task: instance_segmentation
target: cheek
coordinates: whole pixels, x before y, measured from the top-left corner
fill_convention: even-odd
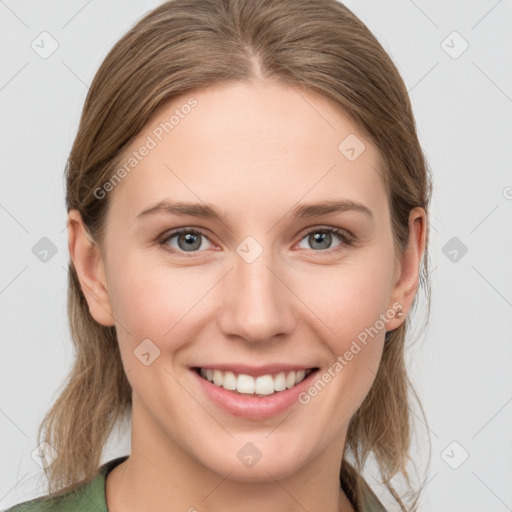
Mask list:
[[[118,327],[119,339],[133,350],[143,339],[151,339],[160,349],[172,352],[177,349],[176,340],[183,344],[187,338],[182,331],[186,326],[189,337],[192,326],[200,324],[193,319],[201,313],[201,299],[215,283],[215,276],[202,274],[200,277],[191,267],[171,268],[161,264],[149,264],[150,258],[133,257],[122,260],[114,267],[111,277],[111,294],[112,306]]]
[[[341,265],[314,269],[308,274],[302,276],[297,288],[297,294],[312,312],[311,321],[317,323],[326,334],[325,339],[329,341],[332,351],[339,355],[349,348],[350,342],[358,337],[363,339],[369,330],[374,337],[376,328],[383,337],[386,329],[385,323],[380,320],[380,315],[385,314],[388,309],[391,288],[392,264],[389,258],[370,254],[363,258],[348,260]]]
[[[381,290],[368,275],[354,281],[344,280],[346,287],[335,297],[339,299],[328,324],[334,334],[330,332],[323,337],[323,342],[329,348],[331,359],[317,377],[321,382],[310,387],[310,400],[316,400],[315,395],[322,396],[318,399],[316,413],[326,414],[325,423],[331,422],[332,434],[341,425],[345,425],[357,410],[367,395],[375,379],[381,359],[386,328],[385,320],[388,310],[382,297],[386,297],[386,290],[383,282]],[[333,296],[326,304],[333,304]],[[309,401],[307,395],[304,401]],[[357,290],[359,294],[352,294]]]
[[[215,287],[219,277],[218,273],[205,267],[172,267],[159,258],[157,263],[146,254],[132,254],[126,249],[111,253],[115,263],[109,273],[109,291],[120,340],[130,339],[132,351],[143,339],[150,338],[161,348],[172,353],[179,348],[175,343],[185,344],[187,339],[193,339],[194,324],[199,330],[201,321],[210,315],[212,302],[204,296]],[[283,277],[306,306],[301,306],[303,322],[314,323],[316,332],[320,333],[331,348],[331,352],[337,356],[349,351],[352,340],[367,338],[371,341],[380,314],[385,313],[388,304],[390,279],[392,263],[385,251],[374,250],[355,252],[339,265],[309,265],[283,272]],[[297,307],[296,298],[290,296],[290,307]],[[384,336],[385,331],[380,322],[377,326]]]

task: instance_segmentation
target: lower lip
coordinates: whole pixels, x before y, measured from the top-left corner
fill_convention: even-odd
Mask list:
[[[289,389],[274,393],[270,395],[260,396],[245,394],[241,394],[235,391],[231,391],[215,385],[203,378],[192,368],[192,372],[206,394],[214,403],[232,415],[255,420],[259,420],[275,416],[285,411],[298,401],[299,394],[307,389],[317,374],[318,370],[312,372],[300,383]]]

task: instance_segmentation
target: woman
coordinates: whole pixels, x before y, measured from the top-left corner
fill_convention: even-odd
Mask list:
[[[420,491],[411,487],[409,504],[390,481],[400,475],[410,484],[407,468],[410,437],[409,383],[404,363],[406,317],[414,306],[420,282],[428,292],[428,210],[431,193],[430,175],[418,139],[407,91],[392,61],[368,29],[345,6],[332,0],[175,0],[162,4],[139,21],[109,52],[92,82],[66,169],[69,249],[69,318],[77,354],[67,385],[41,424],[39,435],[53,455],[47,469],[49,494],[9,510],[151,510],[384,511],[384,507],[361,475],[368,457],[373,455],[385,485],[399,510],[415,510]],[[102,450],[115,424],[128,413],[132,417],[131,453],[99,466]]]

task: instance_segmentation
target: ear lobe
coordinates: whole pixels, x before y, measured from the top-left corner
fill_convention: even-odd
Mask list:
[[[409,222],[409,239],[407,247],[402,257],[401,262],[398,262],[398,278],[393,288],[391,304],[397,302],[401,304],[404,315],[400,318],[391,320],[387,330],[393,330],[400,326],[405,319],[414,299],[419,283],[421,264],[424,254],[426,239],[426,215],[424,209],[419,206],[410,211]]]
[[[84,225],[80,213],[74,208],[68,215],[68,246],[70,257],[75,267],[80,282],[81,288],[87,301],[91,315],[100,325],[111,326],[115,325],[108,293],[106,278],[104,270],[104,265],[98,245],[92,238]]]

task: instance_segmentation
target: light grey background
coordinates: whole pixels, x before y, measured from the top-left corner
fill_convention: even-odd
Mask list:
[[[411,375],[426,412],[432,445],[431,464],[420,511],[512,511],[512,229],[512,0],[413,1],[350,0],[345,3],[366,23],[395,61],[411,95],[421,141],[433,172],[435,190],[431,215],[432,312],[429,330],[416,332],[408,356]],[[30,456],[36,447],[36,430],[71,366],[72,354],[66,312],[67,262],[68,258],[63,170],[75,134],[87,88],[101,62],[116,40],[138,19],[160,1],[0,1],[0,159],[1,165],[0,204],[1,240],[0,307],[1,315],[0,424],[1,434],[0,509],[41,494],[42,470]],[[427,462],[427,429],[418,418],[413,454],[421,470]],[[101,460],[130,453],[129,430],[112,439]],[[43,236],[51,240],[57,252],[44,263],[32,251]],[[56,52],[44,59],[30,45],[42,47],[43,30],[58,42]],[[45,39],[44,49],[50,49],[51,39]],[[416,318],[422,322],[421,303]]]

